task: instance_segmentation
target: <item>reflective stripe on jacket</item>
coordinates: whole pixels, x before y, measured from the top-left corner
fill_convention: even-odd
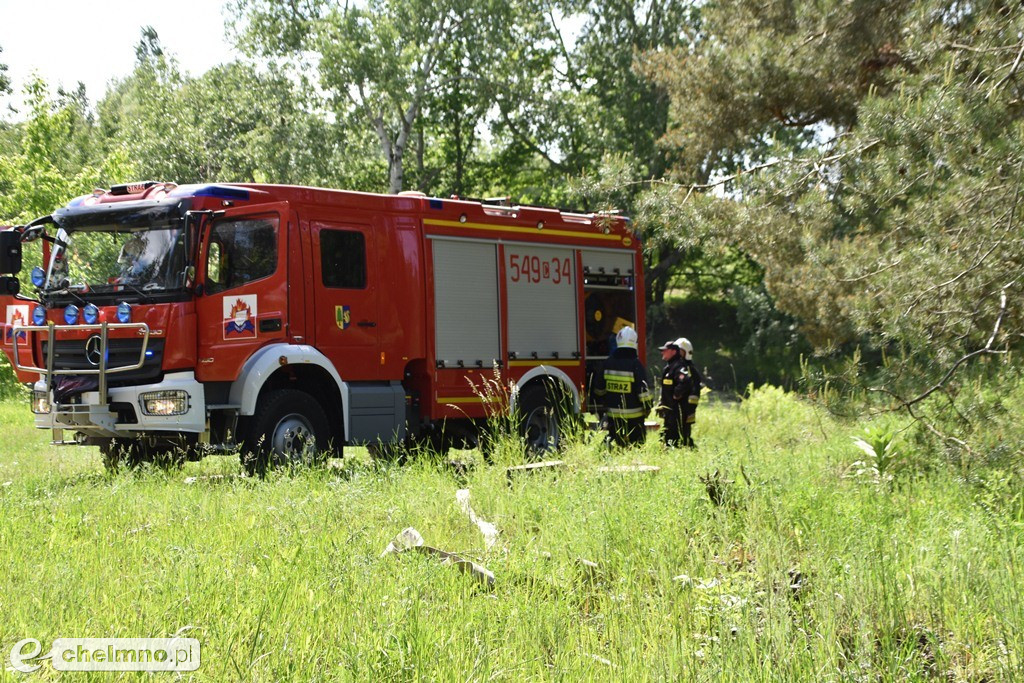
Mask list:
[[[653,395],[647,379],[647,372],[636,356],[628,353],[630,349],[621,349],[605,360],[602,368],[595,376],[594,395],[601,398],[608,416],[617,420],[644,418],[650,411]]]

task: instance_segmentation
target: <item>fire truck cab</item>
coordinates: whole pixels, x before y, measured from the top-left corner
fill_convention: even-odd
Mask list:
[[[627,220],[618,216],[569,213],[554,209],[426,197],[418,193],[384,195],[303,187],[248,184],[181,185],[148,181],[99,190],[29,224],[0,232],[3,324],[1,346],[22,382],[31,384],[36,427],[53,430],[54,442],[98,445],[108,455],[122,450],[142,459],[175,446],[196,456],[242,445],[243,460],[252,471],[352,444],[380,447],[426,441],[436,448],[476,446],[488,416],[518,415],[523,437],[536,449],[558,446],[563,413],[587,410],[587,372],[608,355],[616,330],[629,323],[645,336],[640,243]],[[42,262],[31,273],[34,296],[19,295],[17,278],[23,246],[41,244]]]

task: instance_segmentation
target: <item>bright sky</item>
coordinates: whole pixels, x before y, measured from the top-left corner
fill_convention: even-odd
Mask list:
[[[198,75],[215,65],[232,59],[234,53],[224,36],[224,0],[178,0],[169,3],[116,0],[93,2],[86,0],[0,0],[0,63],[6,64],[16,93],[15,98],[0,98],[0,117],[11,118],[6,105],[21,103],[20,89],[34,71],[39,73],[55,92],[58,84],[72,90],[80,80],[85,84],[91,104],[101,98],[110,79],[129,75],[135,62],[134,46],[139,40],[141,27],[150,25],[155,28],[165,51],[176,57],[181,68],[193,75]]]

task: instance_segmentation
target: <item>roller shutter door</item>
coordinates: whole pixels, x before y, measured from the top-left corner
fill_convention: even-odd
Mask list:
[[[449,240],[432,238],[435,315],[436,358],[449,367],[458,366],[459,360],[467,367],[492,367],[494,361],[500,359],[500,324],[498,300],[497,248],[495,244]]]
[[[510,357],[524,359],[574,358],[579,349],[579,323],[577,301],[576,262],[574,250],[570,248],[529,246],[507,243],[504,247],[508,312],[508,340]]]

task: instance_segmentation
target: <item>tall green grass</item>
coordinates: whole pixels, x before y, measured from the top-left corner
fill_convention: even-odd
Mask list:
[[[265,481],[241,478],[235,458],[212,458],[174,470],[145,469],[107,475],[95,449],[50,447],[32,425],[24,402],[0,404],[0,651],[6,662],[12,643],[31,636],[47,645],[56,637],[166,637],[179,632],[201,640],[203,663],[194,680],[520,680],[525,679],[806,681],[915,680],[1010,681],[1024,677],[1024,579],[1021,574],[1024,521],[1007,493],[963,484],[953,468],[897,472],[891,484],[853,475],[850,464],[865,457],[850,438],[863,434],[863,425],[842,424],[781,390],[763,388],[739,405],[702,406],[696,430],[699,451],[667,451],[652,439],[642,449],[608,452],[596,438],[569,446],[566,469],[508,479],[503,466],[516,458],[509,443],[495,450],[496,463],[462,474],[429,457],[401,466],[374,464],[357,448],[331,467],[272,474]],[[433,558],[413,553],[379,557],[391,538],[408,525],[419,529],[428,544],[472,558],[494,572],[496,585],[490,590]],[[454,499],[457,488],[469,487],[475,512],[501,529],[500,543],[489,551]],[[663,468],[656,474],[598,474],[597,465],[643,462]],[[713,504],[701,476],[721,488],[721,505]],[[57,678],[46,666],[35,679]],[[461,452],[457,457],[479,461],[479,453]]]

